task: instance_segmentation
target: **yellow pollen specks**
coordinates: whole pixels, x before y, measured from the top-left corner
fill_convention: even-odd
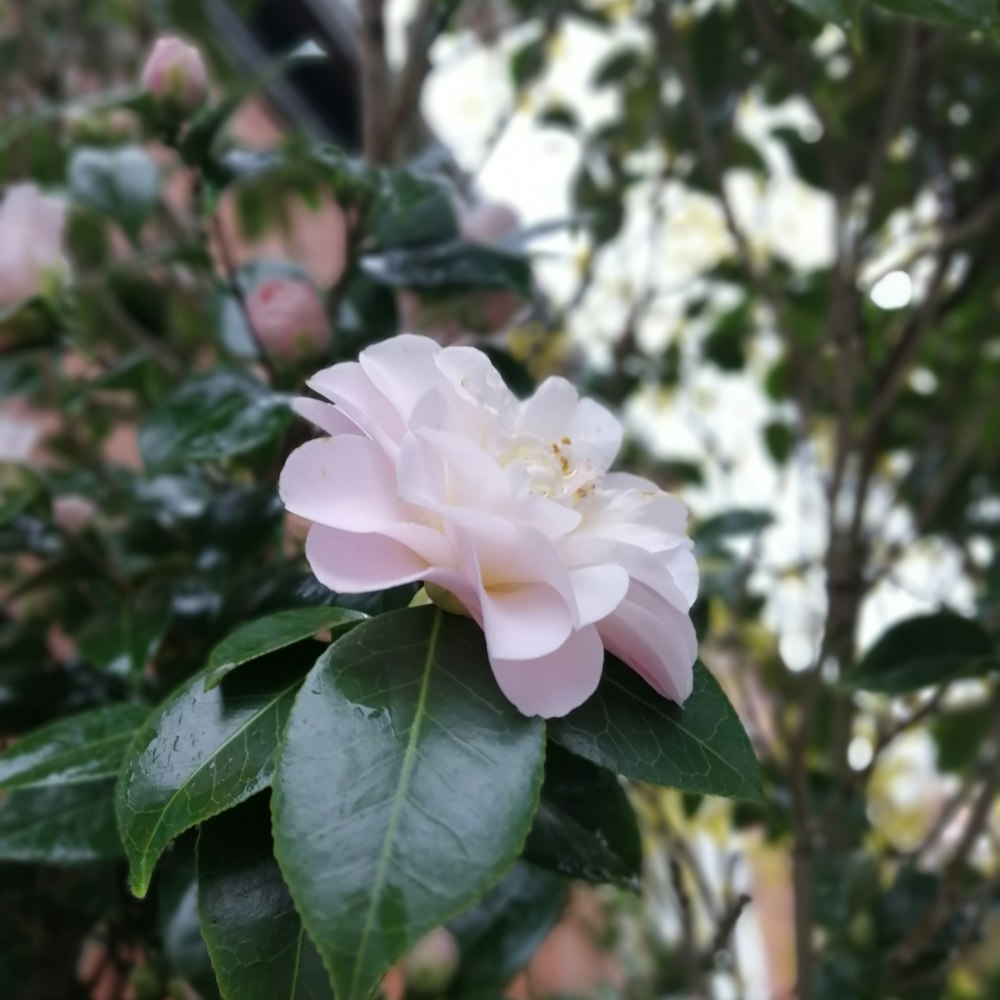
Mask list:
[[[578,502],[593,494],[596,490],[596,484],[592,482],[576,489],[572,496],[573,502]]]
[[[564,456],[560,455],[559,458],[560,467],[564,475],[569,475],[571,470],[571,466],[569,460]]]
[[[563,436],[561,439],[561,444],[568,446],[572,444],[571,440],[569,436]]]
[[[551,446],[551,450],[554,455],[558,454],[560,449],[558,444],[554,442]]]

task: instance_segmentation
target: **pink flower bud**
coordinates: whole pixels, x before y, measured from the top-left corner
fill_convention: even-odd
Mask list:
[[[471,208],[460,210],[459,226],[462,235],[471,242],[489,245],[500,243],[508,236],[517,231],[520,225],[520,219],[517,213],[510,207],[501,203],[485,202]]]
[[[35,185],[26,183],[11,187],[0,209],[0,309],[51,290],[65,273],[67,264],[63,251],[63,238],[66,214],[65,204],[59,199],[44,195]]]
[[[86,528],[96,517],[97,509],[91,501],[81,496],[69,495],[53,499],[53,519],[58,527],[63,531],[69,534],[77,534]]]
[[[438,995],[443,992],[457,971],[460,958],[460,953],[454,936],[443,927],[439,927],[421,939],[403,960],[403,968],[409,992],[419,996],[426,995]]]
[[[142,72],[142,86],[152,95],[165,105],[181,113],[189,114],[197,109],[205,99],[207,91],[207,73],[200,51],[196,48],[175,37],[161,37],[155,44]]]
[[[292,361],[322,353],[329,345],[330,335],[329,324],[323,302],[313,285],[305,279],[291,278],[273,278],[259,283],[247,298],[249,317],[254,331],[270,355]]]

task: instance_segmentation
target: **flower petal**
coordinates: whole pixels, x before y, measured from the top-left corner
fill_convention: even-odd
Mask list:
[[[375,344],[362,351],[359,358],[360,366],[373,385],[391,402],[402,419],[407,422],[413,409],[426,392],[437,387],[441,380],[434,359],[441,350],[440,346],[429,337],[410,334],[403,334]]]
[[[402,438],[405,428],[398,412],[391,402],[376,388],[357,362],[342,362],[319,372],[307,381],[307,385],[315,391],[331,400],[367,435],[380,443],[387,452],[394,455]]]
[[[687,615],[640,584],[633,582],[626,598],[609,617],[598,623],[597,628],[606,648],[638,673],[660,694],[682,704],[690,694],[693,684],[693,665],[697,655],[697,640],[692,622]]]
[[[341,593],[366,593],[422,579],[428,568],[427,563],[408,547],[390,538],[375,533],[353,533],[315,524],[310,529],[306,541],[305,554],[313,573],[324,586]]]
[[[572,633],[564,643],[546,656],[528,660],[511,660],[491,656],[491,665],[498,683],[505,696],[525,715],[548,718],[564,716],[587,700],[597,688],[603,668],[604,650],[596,629],[589,626]]]
[[[279,480],[279,494],[287,509],[295,514],[328,526],[356,532],[372,531],[410,518],[405,505],[398,499],[394,469],[391,461],[374,441],[357,435],[342,435],[337,437],[314,439],[297,448],[287,459]]]
[[[569,577],[576,601],[579,625],[588,625],[603,619],[613,612],[625,597],[629,587],[629,575],[621,565],[605,564],[575,568],[569,571]]]
[[[296,413],[330,435],[351,434],[358,435],[362,433],[358,425],[347,416],[344,410],[333,405],[319,400],[306,397],[298,397],[293,402],[293,408]]]

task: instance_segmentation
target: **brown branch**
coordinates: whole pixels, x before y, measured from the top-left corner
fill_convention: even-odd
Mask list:
[[[384,0],[360,0],[359,6],[361,37],[360,41],[363,149],[364,156],[372,163],[379,165],[389,162],[391,149],[391,136],[389,129],[392,84],[385,47]]]
[[[395,104],[389,119],[390,134],[394,135],[405,126],[413,111],[418,105],[423,85],[431,68],[429,53],[435,33],[435,16],[440,5],[439,0],[421,0],[407,30],[407,56],[399,78]]]

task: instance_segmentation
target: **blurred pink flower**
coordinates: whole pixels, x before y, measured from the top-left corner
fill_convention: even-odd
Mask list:
[[[84,497],[75,495],[67,495],[53,499],[53,519],[58,527],[69,534],[77,534],[89,525],[97,515],[97,508],[93,502]]]
[[[254,329],[269,353],[284,360],[293,360],[318,355],[328,347],[330,338],[329,323],[323,301],[311,283],[304,279],[288,278],[274,278],[262,282],[255,287],[247,300],[249,316]]]
[[[45,195],[33,184],[26,183],[11,186],[0,208],[0,309],[45,292],[66,272],[67,264],[62,248],[66,214],[65,203],[60,199]]]
[[[686,531],[685,506],[646,479],[608,471],[621,445],[622,429],[617,420],[599,404],[584,398],[563,378],[548,378],[530,399],[518,402],[484,353],[469,347],[441,348],[428,338],[404,334],[364,350],[358,362],[341,363],[316,374],[307,384],[335,404],[300,398],[297,411],[330,435],[304,444],[289,456],[281,476],[280,493],[288,510],[311,521],[305,553],[319,581],[337,591],[358,594],[417,580],[448,592],[482,626],[495,678],[508,699],[526,715],[563,716],[592,695],[601,676],[605,647],[632,667],[661,695],[681,703],[690,695],[697,644],[689,613],[699,578]]]
[[[160,101],[185,114],[195,111],[203,102],[207,94],[207,72],[200,50],[178,38],[167,36],[157,40],[146,62],[141,78],[144,89]]]
[[[440,996],[454,977],[460,961],[460,951],[454,935],[443,927],[438,927],[422,938],[405,957],[402,964],[408,992],[418,996]]]

